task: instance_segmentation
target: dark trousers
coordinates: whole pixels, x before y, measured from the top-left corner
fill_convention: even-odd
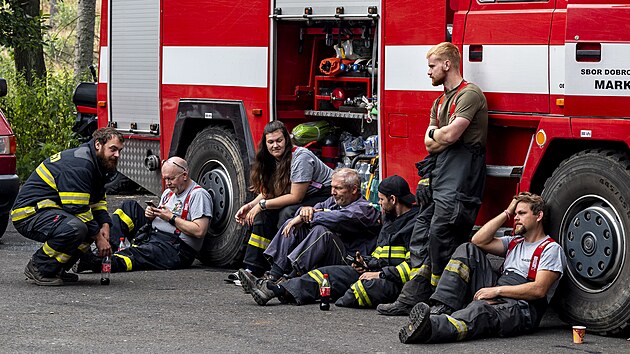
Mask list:
[[[480,300],[472,301],[473,296],[480,288],[504,285],[516,285],[528,282],[525,278],[515,273],[505,273],[498,277],[485,255],[478,247],[471,243],[466,243],[457,248],[447,266],[431,299],[444,303],[456,310],[450,315],[430,316],[432,333],[427,342],[447,342],[491,336],[510,336],[528,332],[532,330],[537,326],[546,306],[546,299],[538,300],[531,302],[506,298],[499,298],[491,300]]]
[[[250,236],[246,249],[245,256],[243,262],[246,268],[252,270],[255,274],[259,275],[270,268],[270,264],[264,255],[265,250],[268,248],[272,240],[287,220],[295,216],[296,211],[302,206],[313,206],[318,203],[323,201],[330,197],[330,187],[324,187],[317,193],[310,196],[306,196],[300,204],[290,205],[280,209],[269,210],[269,209],[259,212],[254,219]]]
[[[273,260],[274,268],[279,269],[285,273],[289,273],[294,270],[301,275],[315,268],[331,265],[346,265],[345,258],[349,253],[340,237],[323,226],[319,225],[309,228],[305,224],[292,230],[287,238],[279,233],[272,241],[270,245],[264,254],[268,256]]]
[[[164,269],[175,269],[189,267],[194,261],[196,252],[176,235],[164,233],[150,228],[147,224],[148,220],[144,215],[144,210],[136,201],[125,201],[119,209],[115,211],[112,217],[113,222],[112,231],[110,235],[110,243],[115,242],[118,247],[120,237],[124,237],[132,241],[132,246],[113,254],[112,261],[112,272],[139,270]]]
[[[401,285],[393,282],[382,279],[364,280],[359,280],[359,275],[352,266],[342,265],[334,265],[315,269],[297,278],[290,279],[280,285],[290,294],[298,305],[313,303],[319,299],[319,288],[323,280],[323,275],[328,274],[331,285],[331,298],[337,306],[346,307],[374,307],[378,304],[394,300],[400,290]]]
[[[32,216],[14,223],[16,230],[25,237],[44,244],[32,255],[32,263],[44,277],[53,277],[60,273],[62,269],[68,270],[82,254],[88,250],[92,240],[86,225],[75,216],[57,208],[50,208],[40,210]]]

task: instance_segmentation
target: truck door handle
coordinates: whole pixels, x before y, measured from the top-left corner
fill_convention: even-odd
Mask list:
[[[576,48],[576,62],[601,62],[601,43],[577,43]]]
[[[481,62],[483,58],[483,49],[482,45],[470,45],[469,48],[469,61],[472,62]]]

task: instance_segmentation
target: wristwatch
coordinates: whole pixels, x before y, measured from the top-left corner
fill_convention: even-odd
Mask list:
[[[171,218],[170,218],[168,222],[172,225],[175,226],[175,221],[177,217],[177,215],[173,214]]]
[[[434,135],[436,128],[432,128],[434,129],[429,130],[428,135],[429,138],[435,141]]]
[[[259,201],[259,205],[261,209],[262,210],[266,210],[266,199],[262,199]]]

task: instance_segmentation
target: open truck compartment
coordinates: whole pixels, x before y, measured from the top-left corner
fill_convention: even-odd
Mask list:
[[[306,18],[274,16],[274,27],[272,63],[272,77],[274,90],[270,90],[277,120],[283,121],[293,133],[297,143],[311,149],[331,167],[347,166],[357,169],[361,173],[363,194],[373,201],[377,200],[375,191],[379,174],[379,149],[378,90],[379,86],[378,63],[378,16],[374,7],[374,16],[370,17],[366,7],[361,17],[344,18],[334,17],[334,11],[328,17]]]

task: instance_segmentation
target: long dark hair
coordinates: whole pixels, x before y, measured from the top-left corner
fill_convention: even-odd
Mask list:
[[[265,127],[259,145],[251,175],[251,180],[252,190],[257,193],[261,193],[266,198],[273,198],[290,192],[290,180],[292,153],[293,146],[289,132],[283,123],[279,121],[271,121]],[[280,160],[278,162],[269,152],[266,145],[266,135],[277,131],[281,130],[285,140],[285,150]]]

